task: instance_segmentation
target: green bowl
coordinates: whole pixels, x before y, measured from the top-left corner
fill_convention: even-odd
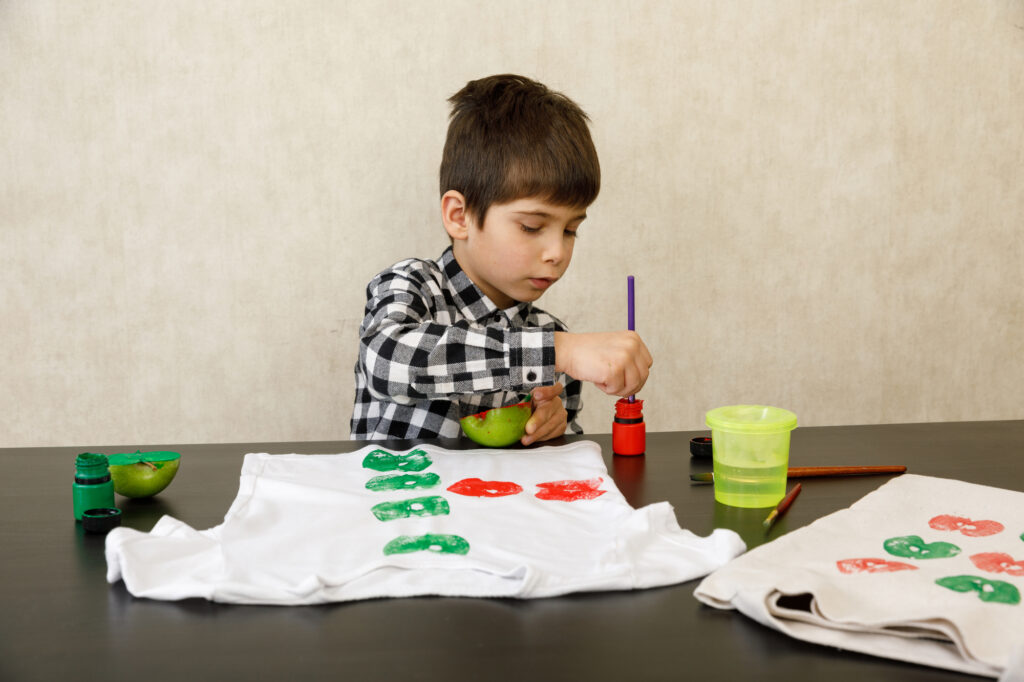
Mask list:
[[[531,402],[523,402],[517,404],[488,410],[462,418],[460,422],[463,432],[472,440],[481,445],[489,447],[504,447],[518,442],[525,434],[525,427],[532,413]]]

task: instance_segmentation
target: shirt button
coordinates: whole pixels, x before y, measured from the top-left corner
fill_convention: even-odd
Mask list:
[[[536,373],[533,371],[529,371],[526,377],[528,381],[532,381],[531,382],[536,380]]]

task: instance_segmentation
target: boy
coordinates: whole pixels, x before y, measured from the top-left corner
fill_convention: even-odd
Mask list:
[[[365,317],[360,329],[360,353],[355,368],[355,400],[351,422],[351,438],[362,440],[458,437],[460,417],[519,401],[520,395],[529,394],[534,410],[521,443],[525,445],[558,437],[568,429],[583,433],[575,421],[581,407],[579,381],[591,381],[607,394],[627,396],[643,387],[653,360],[635,331],[571,335],[561,321],[531,305],[566,272],[580,225],[600,188],[600,168],[584,112],[568,98],[524,77],[503,74],[470,82],[449,100],[453,106],[440,171],[441,215],[452,244],[437,261],[406,259],[374,277],[368,285]]]

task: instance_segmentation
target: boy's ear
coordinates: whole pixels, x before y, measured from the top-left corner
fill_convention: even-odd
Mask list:
[[[470,219],[466,207],[465,197],[459,191],[449,190],[442,196],[441,201],[442,220],[446,231],[453,240],[464,240],[468,238]]]

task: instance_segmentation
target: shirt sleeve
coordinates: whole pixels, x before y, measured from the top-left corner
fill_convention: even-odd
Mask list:
[[[540,327],[506,328],[488,326],[464,319],[442,324],[436,318],[427,284],[407,275],[391,271],[379,275],[368,284],[366,313],[360,331],[360,364],[370,395],[402,404],[423,400],[453,399],[462,394],[498,391],[529,392],[533,387],[554,383],[554,329]]]
[[[565,374],[561,374],[557,380],[562,381],[565,387],[564,394],[565,398],[564,402],[564,406],[567,412],[567,430],[577,434],[582,434],[583,430],[576,420],[582,409],[582,382],[571,377]]]

